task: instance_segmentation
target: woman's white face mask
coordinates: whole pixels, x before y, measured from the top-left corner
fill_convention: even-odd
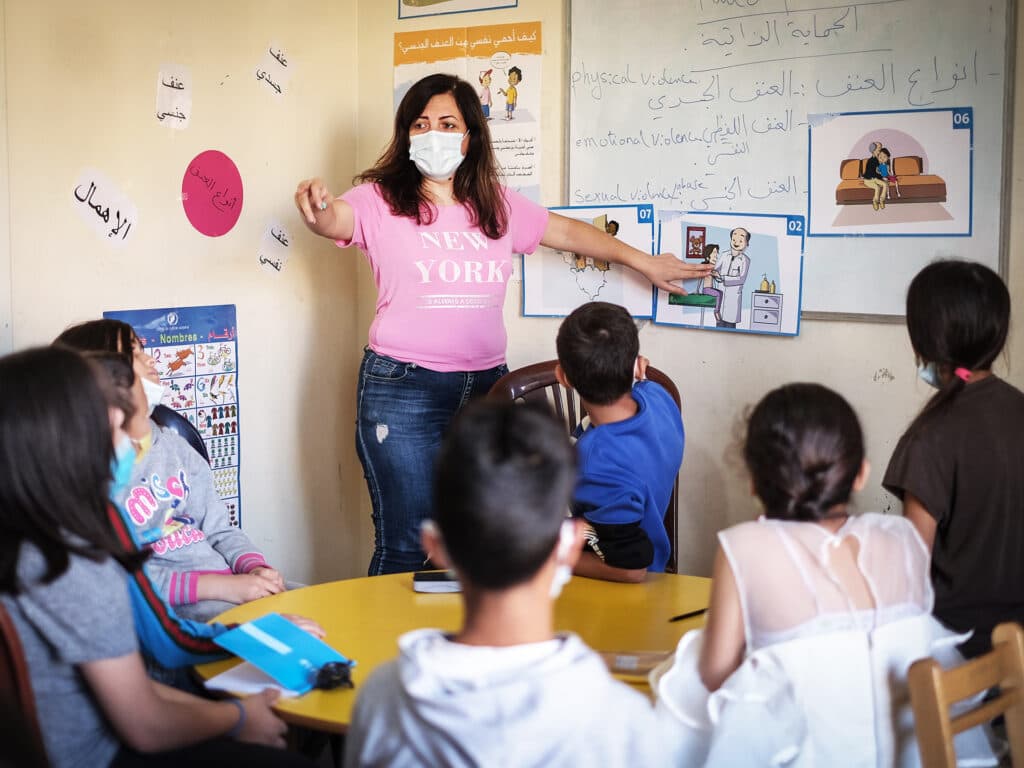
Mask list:
[[[435,181],[444,181],[452,176],[465,157],[462,151],[462,141],[469,133],[461,134],[448,131],[430,131],[410,136],[410,158],[423,175]]]

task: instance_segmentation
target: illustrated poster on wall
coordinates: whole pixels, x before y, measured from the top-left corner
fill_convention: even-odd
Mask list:
[[[714,269],[709,277],[682,282],[687,295],[681,296],[658,290],[654,319],[655,323],[706,329],[787,335],[798,335],[801,305],[804,228],[804,217],[769,214],[659,211],[658,252],[681,254],[688,263],[711,263]]]
[[[522,256],[523,312],[524,316],[565,316],[577,307],[589,301],[606,301],[624,306],[635,318],[650,318],[652,314],[653,287],[642,275],[623,266],[541,246],[535,253]],[[550,210],[592,225],[646,253],[651,253],[654,242],[654,211],[652,205],[596,206],[555,207]]]
[[[238,348],[235,304],[207,306],[112,311],[104,312],[104,317],[123,321],[131,325],[153,359],[165,389],[162,403],[185,417],[197,428],[205,443],[209,457],[216,491],[227,507],[231,524],[237,526],[241,523],[240,464],[240,409],[238,393]]]
[[[471,12],[504,8],[515,8],[518,4],[518,0],[398,0],[398,19],[435,15],[440,15],[456,13]]]
[[[456,74],[474,86],[487,120],[502,183],[536,202],[540,202],[540,147],[542,42],[540,22],[437,29],[394,34],[394,103],[395,109],[410,87],[423,77],[438,73]]]
[[[972,232],[974,110],[966,107],[953,109],[927,109],[808,115],[809,169],[808,220],[810,237],[970,236]],[[895,249],[891,257],[899,258],[899,249]]]

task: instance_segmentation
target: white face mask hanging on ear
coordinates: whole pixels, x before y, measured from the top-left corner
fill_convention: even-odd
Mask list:
[[[553,599],[559,596],[563,588],[572,578],[572,570],[566,561],[570,554],[575,538],[575,526],[572,520],[566,519],[561,525],[556,553],[556,565],[550,589],[550,595]]]
[[[162,384],[158,384],[151,381],[144,377],[141,378],[144,393],[147,402],[148,412],[151,415],[156,406],[160,403],[164,394],[165,388]]]

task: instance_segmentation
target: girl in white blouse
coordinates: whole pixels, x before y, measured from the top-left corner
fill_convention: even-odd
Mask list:
[[[693,764],[882,766],[916,764],[918,759],[905,682],[907,667],[917,658],[933,655],[950,664],[959,661],[953,646],[959,639],[931,617],[933,595],[928,576],[929,555],[915,528],[902,517],[872,513],[851,517],[847,509],[852,493],[864,487],[869,473],[859,421],[843,397],[818,384],[789,384],[768,394],[751,412],[743,450],[753,490],[764,511],[759,518],[720,532],[706,629],[683,637],[674,659],[655,672],[652,682],[662,710],[693,731]],[[995,764],[983,734],[975,730],[958,742],[958,753],[981,760],[973,765]]]

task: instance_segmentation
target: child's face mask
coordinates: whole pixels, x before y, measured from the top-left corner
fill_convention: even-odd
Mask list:
[[[564,586],[571,580],[572,570],[566,561],[571,551],[575,538],[575,528],[572,520],[566,520],[562,522],[559,534],[559,541],[556,556],[556,565],[550,589],[550,595],[553,599],[559,596]]]
[[[151,415],[156,406],[161,402],[165,389],[162,384],[155,383],[142,376],[141,380],[145,397],[147,402],[148,412]]]
[[[126,491],[131,479],[136,457],[136,451],[127,435],[124,435],[115,448],[115,455],[111,462],[111,473],[112,479],[109,491],[109,495],[112,500],[118,500]]]
[[[941,388],[942,385],[935,362],[924,363],[923,361],[918,364],[917,370],[917,374],[920,379],[930,386],[937,389]]]

